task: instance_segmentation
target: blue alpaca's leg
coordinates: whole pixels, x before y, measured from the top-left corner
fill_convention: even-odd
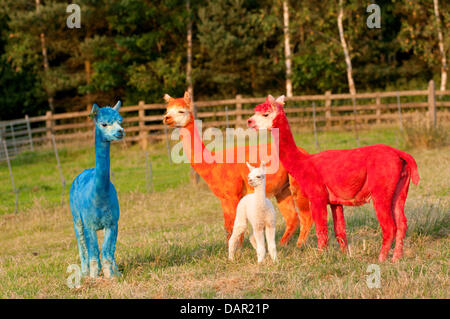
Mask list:
[[[88,252],[87,247],[86,238],[84,234],[82,221],[78,218],[73,220],[75,233],[78,245],[79,254],[81,262],[81,269],[82,275],[83,277],[87,275],[88,273]]]
[[[99,256],[99,252],[97,236],[96,230],[92,229],[89,229],[85,228],[84,231],[85,231],[85,235],[87,242],[88,255],[89,263],[89,267],[90,277],[94,278],[98,277],[101,268]]]
[[[118,226],[117,224],[113,226],[105,229],[105,233],[104,240],[102,246],[102,266],[104,274],[106,278],[110,278],[114,276],[120,276],[120,272],[118,270],[115,260],[114,256],[118,230]]]

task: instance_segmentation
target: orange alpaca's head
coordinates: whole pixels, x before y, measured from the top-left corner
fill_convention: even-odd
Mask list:
[[[166,112],[163,119],[164,123],[171,127],[185,127],[194,120],[191,108],[191,98],[189,92],[186,91],[183,98],[173,98],[166,94],[165,93],[164,99],[168,104],[166,108]]]

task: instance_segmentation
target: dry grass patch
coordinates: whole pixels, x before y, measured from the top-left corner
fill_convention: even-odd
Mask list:
[[[186,184],[161,192],[146,195],[136,191],[120,195],[121,212],[116,258],[122,277],[114,281],[85,279],[79,289],[69,289],[66,284],[68,266],[80,262],[69,207],[50,207],[42,200],[36,200],[32,208],[17,215],[0,215],[0,298],[390,298],[449,298],[449,255],[450,203],[448,194],[449,180],[448,172],[450,148],[412,152],[417,159],[421,176],[419,187],[411,186],[406,211],[409,227],[405,242],[405,257],[398,263],[385,262],[381,265],[381,289],[369,289],[366,283],[368,265],[376,263],[381,243],[381,232],[373,209],[370,205],[345,210],[350,250],[348,255],[341,254],[333,235],[331,218],[329,222],[330,247],[324,254],[317,250],[316,238],[313,230],[304,248],[295,247],[295,239],[286,247],[278,247],[279,263],[268,262],[257,266],[255,252],[246,238],[233,263],[227,260],[226,239],[219,200],[202,184],[197,190]],[[284,232],[284,222],[278,211],[277,242]]]

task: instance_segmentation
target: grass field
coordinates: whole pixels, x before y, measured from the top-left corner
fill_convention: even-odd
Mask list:
[[[228,262],[221,208],[218,200],[203,183],[195,190],[189,183],[189,166],[185,164],[169,164],[164,144],[153,145],[149,151],[153,167],[155,193],[146,194],[145,155],[137,146],[128,147],[118,144],[112,147],[112,169],[121,207],[116,258],[122,277],[114,281],[85,279],[79,289],[69,289],[65,282],[71,273],[66,273],[68,265],[80,263],[68,205],[60,206],[61,188],[54,154],[50,148],[23,154],[11,162],[20,200],[19,213],[14,216],[14,200],[6,164],[0,163],[0,298],[428,298],[450,298],[449,266],[450,244],[450,147],[408,150],[417,160],[421,180],[418,187],[411,185],[406,207],[409,228],[405,240],[405,257],[398,263],[387,262],[379,264],[381,272],[381,288],[369,288],[366,283],[368,265],[376,263],[381,243],[381,231],[371,205],[345,209],[350,251],[346,256],[340,253],[332,232],[332,223],[329,219],[330,249],[323,253],[317,251],[316,237],[313,230],[305,247],[298,249],[293,239],[286,247],[278,247],[279,264],[268,262],[257,266],[255,252],[246,239],[234,262]],[[68,145],[59,148],[63,173],[66,179],[66,203],[71,180],[85,168],[92,167],[94,162],[93,147],[72,147]],[[404,148],[397,129],[375,129],[360,134],[361,145],[384,143],[395,147]],[[335,149],[356,147],[351,131],[319,134],[321,149]],[[296,142],[310,152],[316,152],[313,135],[309,133],[297,133]],[[284,230],[284,221],[278,212],[277,237],[278,242]]]

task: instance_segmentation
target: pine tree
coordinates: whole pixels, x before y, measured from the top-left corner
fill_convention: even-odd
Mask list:
[[[284,77],[283,73],[284,67],[281,61],[282,51],[282,19],[274,16],[271,12],[271,6],[263,6],[264,2],[253,3],[252,1],[234,0],[219,0],[210,2],[199,9],[199,18],[197,26],[198,30],[197,35],[201,48],[199,54],[199,66],[196,72],[196,91],[209,92],[209,96],[216,94],[220,96],[232,96],[239,93],[251,95],[266,94],[268,88],[277,87],[277,91],[281,93]]]

